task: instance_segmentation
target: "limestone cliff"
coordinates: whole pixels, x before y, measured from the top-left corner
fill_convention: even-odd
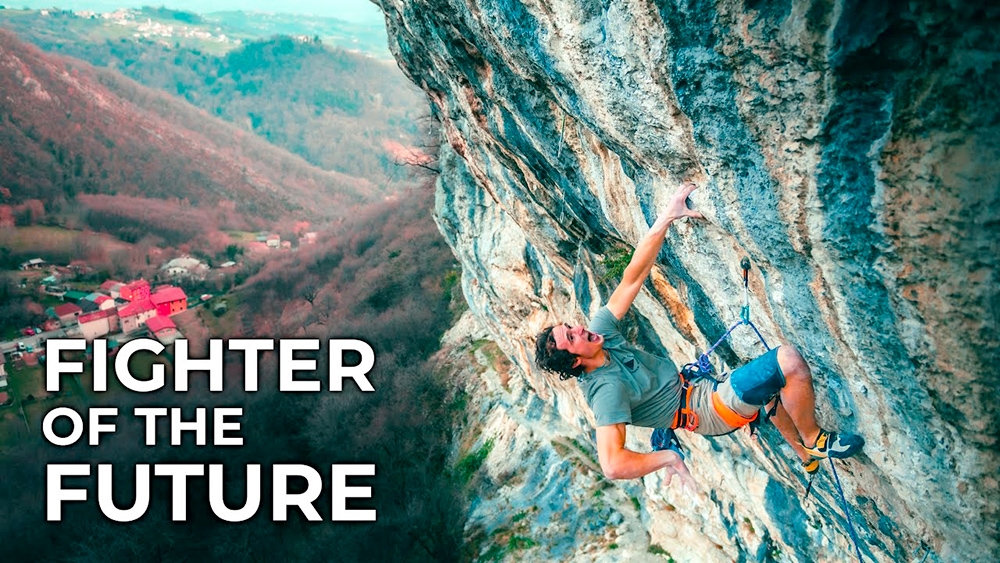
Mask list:
[[[582,321],[599,307],[615,283],[616,270],[678,183],[690,179],[703,186],[691,198],[707,220],[675,225],[631,317],[632,335],[642,347],[685,363],[712,343],[740,313],[739,259],[751,257],[751,315],[769,341],[797,345],[814,368],[821,422],[866,436],[865,455],[838,465],[866,561],[996,561],[999,555],[997,278],[1000,192],[1000,39],[1000,8],[990,2],[537,0],[380,0],[389,27],[391,48],[404,72],[426,91],[444,128],[436,211],[438,223],[463,264],[463,289],[477,321],[511,361],[510,372],[475,395],[484,430],[475,447],[493,439],[485,467],[493,481],[473,507],[469,533],[482,542],[478,555],[540,560],[623,560],[668,555],[683,561],[844,561],[855,557],[828,466],[803,504],[804,477],[792,453],[772,427],[756,445],[742,433],[713,440],[684,435],[701,491],[691,498],[653,477],[610,484],[594,469],[591,416],[574,382],[563,383],[533,367],[532,336],[546,324]],[[738,331],[721,357],[734,366],[761,351],[752,333]],[[643,449],[646,432],[635,430],[632,446]]]

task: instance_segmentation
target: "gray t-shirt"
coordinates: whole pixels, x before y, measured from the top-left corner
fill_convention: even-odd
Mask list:
[[[658,357],[638,350],[628,345],[621,333],[618,321],[606,307],[602,307],[589,324],[589,331],[602,335],[605,339],[604,348],[610,355],[610,363],[589,373],[582,374],[578,380],[587,401],[595,416],[597,426],[603,426],[624,423],[653,428],[661,427],[668,428],[680,403],[681,383],[676,366],[668,359]]]

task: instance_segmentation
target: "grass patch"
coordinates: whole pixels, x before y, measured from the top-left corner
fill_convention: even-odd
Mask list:
[[[485,345],[493,341],[486,339],[479,339],[472,342],[469,349],[470,354],[475,354],[475,352]]]
[[[237,325],[241,318],[238,313],[241,297],[234,292],[213,298],[210,302],[203,306],[197,308],[197,318],[207,330],[211,338],[228,338],[237,333]],[[220,300],[226,303],[226,312],[217,317],[213,311],[215,303]],[[178,325],[179,330],[184,333],[182,323],[189,322],[187,317],[182,313],[174,318]]]
[[[244,231],[232,231],[228,230],[224,231],[230,238],[234,243],[247,243],[256,242],[256,233],[252,232]]]
[[[67,229],[60,227],[35,225],[0,230],[0,245],[10,249],[12,256],[32,254],[44,258],[48,255],[70,253],[74,255],[79,254],[77,250],[81,244],[88,245],[98,245],[108,252],[130,248],[129,244],[104,233],[88,232]]]
[[[6,326],[0,326],[0,340],[5,341],[15,341],[22,336],[21,332],[21,328],[11,325]]]
[[[0,448],[13,446],[30,437],[28,431],[20,416],[18,407],[16,403],[4,407],[0,407]]]
[[[619,246],[614,248],[604,255],[602,262],[605,272],[601,279],[602,282],[609,282],[617,280],[621,278],[632,257],[633,250],[623,246]]]
[[[511,532],[507,530],[499,530],[493,535],[497,536],[498,542],[493,544],[477,561],[483,563],[501,561],[514,552],[529,549],[538,545],[536,541],[529,537],[520,535],[512,534],[504,541],[504,537]]]
[[[523,536],[513,535],[508,542],[508,549],[511,551],[528,549],[536,546],[538,544],[532,538]]]
[[[36,399],[40,399],[49,395],[45,388],[45,370],[43,365],[31,366],[22,365],[14,366],[8,364],[7,368],[9,385],[13,396],[20,400],[24,400],[30,395]]]
[[[465,311],[469,308],[461,288],[461,269],[457,267],[446,270],[442,282],[443,298],[448,301],[453,323],[457,321]]]
[[[448,410],[452,415],[456,415],[464,413],[468,405],[469,397],[468,393],[462,389],[458,389],[454,393],[448,405]]]
[[[23,404],[24,409],[30,429],[36,439],[44,440],[41,435],[41,431],[42,421],[47,413],[60,406],[66,406],[72,408],[82,415],[86,425],[87,418],[87,414],[84,410],[83,402],[79,397],[73,396],[62,396],[55,398],[35,401]],[[86,434],[81,439],[86,439]]]
[[[455,467],[457,477],[464,483],[468,483],[471,479],[479,470],[486,459],[494,447],[494,440],[491,438],[486,440],[480,448],[474,452],[471,452],[459,460]]]
[[[580,454],[584,456],[595,466],[599,467],[600,465],[599,460],[596,456],[595,451],[587,447],[576,439],[574,438],[570,438],[571,444],[578,450]]]
[[[658,544],[651,544],[647,551],[652,554],[664,556],[668,561],[668,563],[674,563],[675,561],[672,557],[670,553],[668,552]]]

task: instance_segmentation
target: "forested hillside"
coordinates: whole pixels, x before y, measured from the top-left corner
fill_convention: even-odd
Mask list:
[[[178,321],[188,338],[203,343],[207,336],[361,338],[372,344],[378,360],[368,378],[377,391],[363,394],[350,382],[343,393],[277,393],[275,355],[261,357],[261,392],[243,393],[238,359],[227,355],[227,392],[209,393],[195,385],[190,393],[118,394],[108,400],[127,413],[134,404],[181,404],[187,413],[197,406],[244,406],[242,448],[197,447],[189,440],[174,448],[164,439],[155,447],[144,447],[142,424],[125,423],[97,449],[78,446],[63,448],[27,443],[4,447],[0,460],[0,506],[17,508],[0,520],[0,534],[19,538],[5,549],[4,560],[101,562],[128,561],[202,561],[208,559],[240,561],[454,561],[460,550],[465,511],[464,482],[449,461],[452,420],[462,409],[448,401],[449,389],[427,360],[451,321],[457,265],[430,217],[431,192],[429,187],[396,200],[377,203],[320,236],[320,243],[272,261],[229,300],[245,304],[226,315],[231,329],[223,334],[202,334],[197,320]],[[225,463],[225,494],[230,507],[245,502],[246,464],[302,463],[317,468],[324,477],[324,491],[330,491],[329,465],[339,463],[375,463],[377,476],[360,480],[373,489],[373,498],[352,500],[353,508],[376,508],[379,520],[372,523],[330,523],[328,495],[316,504],[326,522],[308,523],[294,511],[289,522],[272,522],[268,484],[256,516],[243,524],[228,524],[211,515],[204,477],[190,479],[186,523],[170,522],[170,488],[166,479],[155,479],[148,513],[126,529],[101,515],[95,502],[65,504],[63,523],[45,523],[44,475],[46,463],[99,460],[114,465],[116,503],[125,507],[134,494],[133,466],[138,463]],[[97,499],[96,480],[79,479],[73,486],[87,486],[89,499]],[[320,354],[318,374],[327,373],[325,358]]]
[[[38,213],[73,214],[85,208],[104,208],[99,198],[80,199],[84,195],[101,194],[133,198],[119,200],[121,214],[133,209],[143,214],[129,217],[155,231],[164,222],[213,225],[217,228],[255,228],[267,223],[289,218],[321,219],[335,217],[376,196],[370,182],[336,173],[326,172],[167,95],[146,89],[114,73],[63,57],[46,54],[0,30],[0,88],[5,94],[0,103],[0,205],[24,207],[30,200],[39,200],[33,216],[22,213],[21,222],[39,221]]]
[[[181,97],[208,112],[254,133],[324,169],[385,181],[399,180],[397,147],[419,144],[423,136],[417,125],[420,117],[428,113],[425,96],[410,84],[394,64],[323,45],[318,36],[308,39],[281,36],[247,42],[235,48],[218,45],[210,50],[192,47],[179,39],[115,37],[94,21],[83,19],[69,12],[57,12],[46,17],[30,14],[0,18],[0,24],[16,31],[22,37],[48,50],[80,58],[98,66],[110,67],[143,84]]]

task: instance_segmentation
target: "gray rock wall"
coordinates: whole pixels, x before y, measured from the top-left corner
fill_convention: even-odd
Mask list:
[[[866,436],[866,455],[839,465],[864,558],[879,561],[996,561],[1000,552],[997,334],[1000,161],[1000,9],[987,2],[821,2],[486,0],[382,0],[392,49],[403,71],[427,93],[444,130],[436,213],[440,227],[463,264],[463,286],[473,314],[513,363],[514,384],[490,408],[508,412],[510,450],[548,452],[557,434],[592,447],[590,415],[574,383],[562,383],[533,367],[532,336],[549,323],[582,321],[599,307],[615,284],[613,263],[627,255],[672,192],[685,179],[703,186],[691,198],[707,220],[675,225],[631,317],[632,335],[641,346],[684,363],[706,348],[739,316],[739,259],[751,257],[751,315],[769,341],[797,345],[814,369],[821,423]],[[686,436],[701,491],[691,498],[651,477],[619,486],[634,490],[648,545],[611,545],[592,538],[543,537],[527,548],[540,557],[581,560],[650,556],[666,550],[677,560],[843,561],[855,556],[828,471],[816,482],[814,499],[803,505],[804,476],[776,431],[768,428],[757,445],[741,434],[713,440]],[[474,508],[475,518],[499,530],[505,523],[497,498],[531,497],[533,490],[502,484]],[[720,355],[733,366],[760,353],[755,336],[740,330]],[[596,482],[585,465],[571,465],[581,478],[559,481],[579,511],[595,510],[580,492]],[[567,462],[565,456],[550,455],[521,469],[533,483]]]

